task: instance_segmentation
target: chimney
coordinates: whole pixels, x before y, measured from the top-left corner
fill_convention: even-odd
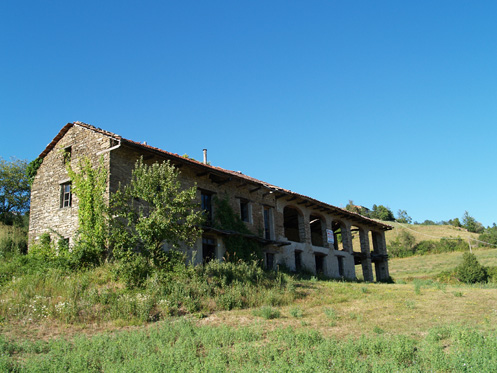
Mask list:
[[[207,164],[207,149],[203,149],[203,164]]]

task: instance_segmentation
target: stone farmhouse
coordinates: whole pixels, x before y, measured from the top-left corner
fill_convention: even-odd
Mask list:
[[[356,278],[356,265],[366,281],[385,281],[389,279],[388,259],[384,232],[393,228],[382,223],[294,192],[278,187],[237,172],[208,165],[204,150],[204,163],[141,143],[126,139],[120,136],[81,122],[74,122],[65,125],[40,155],[43,160],[32,185],[29,236],[30,244],[36,242],[42,234],[55,232],[68,239],[71,245],[78,227],[77,211],[78,201],[71,191],[71,183],[65,167],[66,162],[75,162],[86,155],[95,165],[102,156],[108,173],[108,194],[115,192],[120,184],[128,182],[137,158],[142,157],[146,163],[168,161],[180,169],[180,182],[186,187],[196,186],[199,204],[210,217],[215,216],[216,212],[212,199],[215,195],[228,196],[232,208],[253,233],[252,238],[263,244],[265,267],[276,269],[279,264],[295,271],[305,270],[336,278]],[[223,238],[234,233],[204,226],[202,238],[187,252],[195,264],[215,258],[222,260],[224,253]],[[358,234],[361,247],[353,247],[352,236]]]

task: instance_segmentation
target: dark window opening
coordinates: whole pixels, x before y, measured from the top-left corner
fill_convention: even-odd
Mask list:
[[[294,252],[295,260],[295,268],[297,272],[300,272],[302,269],[302,258],[301,251],[296,251]]]
[[[72,201],[71,184],[70,182],[68,183],[61,184],[60,204],[60,208],[71,207]]]
[[[264,238],[269,240],[272,238],[271,231],[272,224],[271,221],[271,208],[266,206],[264,208],[263,214],[264,212]]]
[[[338,269],[339,275],[340,277],[344,277],[344,258],[340,256],[337,257],[338,263]]]
[[[274,253],[266,253],[266,269],[274,269]]]
[[[70,162],[72,153],[72,147],[70,146],[64,148],[63,157],[64,164],[66,164]]]
[[[212,238],[204,237],[202,239],[202,253],[203,263],[206,263],[216,258],[216,240]]]
[[[212,193],[204,191],[202,191],[201,194],[201,208],[204,212],[205,220],[205,224],[207,225],[211,225],[212,223],[213,212],[212,209]]]
[[[316,269],[316,273],[323,273],[324,271],[324,260],[325,256],[323,255],[315,255],[315,261]]]
[[[302,238],[300,234],[300,216],[299,212],[295,209],[290,207],[284,207],[284,232],[287,239],[291,241],[298,242],[302,242]]]
[[[250,222],[249,206],[249,202],[245,200],[240,200],[240,216],[242,221],[246,222]]]
[[[322,222],[321,218],[315,215],[310,215],[310,220],[311,240],[311,244],[315,246],[319,246],[323,247],[324,245]]]

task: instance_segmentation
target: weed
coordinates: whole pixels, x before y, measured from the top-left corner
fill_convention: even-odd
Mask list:
[[[256,316],[261,317],[265,319],[275,319],[280,317],[280,312],[279,310],[269,306],[265,306],[260,308],[252,311],[253,315]]]
[[[290,315],[295,318],[299,318],[303,317],[303,312],[301,308],[299,307],[291,307],[289,311]]]
[[[455,291],[454,293],[453,291],[453,295],[456,297],[463,297],[463,292],[459,291]]]
[[[329,307],[326,307],[322,309],[324,313],[329,319],[333,320],[337,320],[339,318],[337,313],[334,309]]]
[[[384,330],[378,326],[376,326],[373,328],[373,332],[377,334],[383,334],[384,332]]]

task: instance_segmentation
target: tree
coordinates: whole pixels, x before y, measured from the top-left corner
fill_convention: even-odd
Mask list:
[[[412,223],[412,219],[407,213],[405,210],[400,210],[399,208],[397,215],[398,215],[396,220],[397,222],[406,224],[410,224]]]
[[[201,232],[200,225],[203,220],[203,215],[196,201],[196,186],[186,189],[182,187],[178,178],[179,172],[169,161],[146,166],[141,158],[135,164],[130,183],[119,189],[111,198],[111,210],[113,218],[111,225],[113,252],[117,259],[121,261],[125,267],[125,271],[138,271],[136,278],[132,280],[132,284],[139,285],[144,276],[148,275],[148,268],[160,270],[166,268],[171,258],[171,254],[166,253],[163,246],[165,242],[172,248],[179,248],[182,244],[191,245],[200,237]]]
[[[395,219],[393,213],[389,208],[382,205],[376,206],[378,205],[373,205],[373,210],[371,214],[372,218],[381,220],[386,221],[395,221]]]
[[[0,157],[0,222],[11,225],[15,222],[21,222],[24,214],[29,211],[30,190],[29,181],[26,172],[27,162],[23,160],[13,159],[9,162]]]
[[[470,232],[477,233],[482,233],[484,230],[484,226],[473,217],[469,215],[468,211],[465,211],[463,218],[462,225],[462,226]]]
[[[459,218],[456,217],[456,218],[449,220],[449,224],[455,227],[460,227],[462,226],[460,222]]]
[[[487,281],[488,275],[486,269],[478,261],[475,255],[471,253],[463,253],[463,261],[456,269],[456,274],[459,280],[465,283],[478,283]]]

